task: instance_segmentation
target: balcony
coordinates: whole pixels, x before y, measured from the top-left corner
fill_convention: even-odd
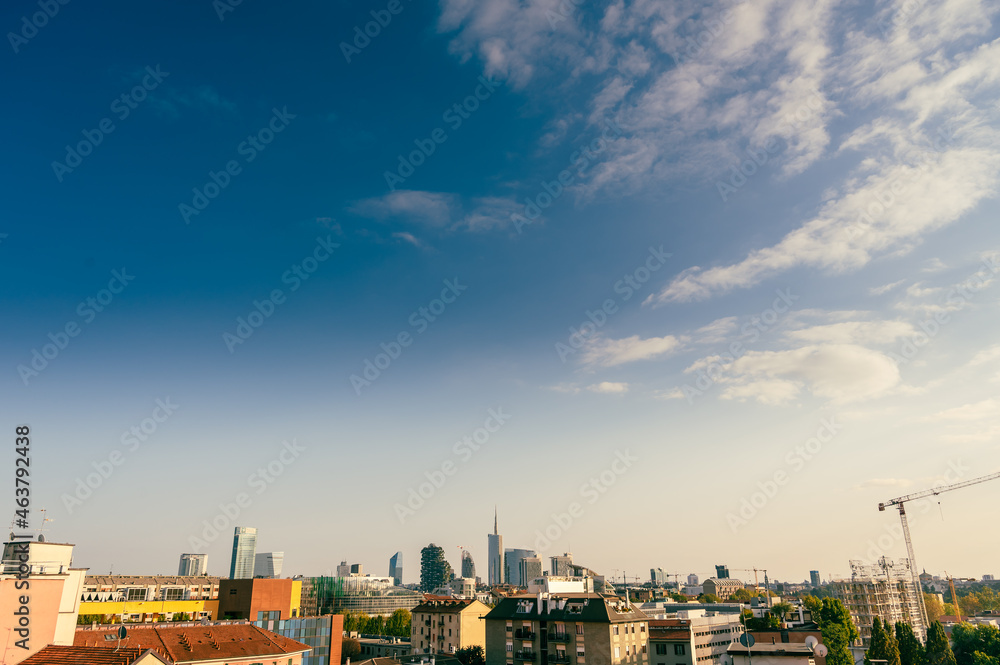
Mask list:
[[[535,662],[537,658],[537,653],[531,650],[522,650],[520,651],[516,651],[514,655],[515,659],[519,661]]]
[[[558,652],[554,653],[550,653],[548,656],[548,662],[554,664],[566,664],[570,663],[570,657],[565,653],[561,653]]]
[[[568,643],[571,639],[571,635],[565,632],[559,633],[550,632],[548,635],[548,640],[551,642],[564,643]]]
[[[515,632],[515,638],[523,640],[533,640],[536,636],[536,634],[530,630],[526,629],[516,629]]]

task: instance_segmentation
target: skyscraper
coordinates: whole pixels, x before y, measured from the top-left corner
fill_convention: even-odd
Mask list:
[[[403,569],[402,565],[403,557],[402,552],[399,551],[389,558],[389,572],[388,576],[393,578],[395,586],[401,586],[402,584]]]
[[[499,535],[497,525],[497,514],[495,508],[495,521],[493,534],[488,535],[488,581],[489,585],[502,585],[505,581],[505,569],[504,552],[502,536]]]
[[[180,576],[202,576],[207,575],[207,554],[195,554],[185,553],[180,555],[178,574]]]
[[[432,543],[421,550],[421,562],[420,585],[422,591],[429,592],[447,584],[454,576],[453,569],[445,558],[444,549]]]
[[[257,531],[256,527],[235,527],[230,575],[230,579],[244,579],[253,578],[254,574],[255,553],[256,547]]]
[[[810,573],[810,582],[813,587],[817,587],[821,586],[821,580],[819,571],[813,570]]]
[[[336,572],[336,577],[350,577],[351,570],[351,566],[346,561],[342,561],[337,567]]]
[[[505,583],[515,586],[527,586],[528,581],[522,577],[522,570],[521,561],[526,558],[530,558],[537,557],[537,553],[533,550],[513,548],[509,548],[504,551],[505,579]],[[538,571],[538,577],[542,573]]]
[[[350,567],[350,574],[353,576],[357,575],[358,576],[363,576],[363,564],[352,564]]]
[[[537,556],[526,556],[519,559],[519,570],[520,586],[528,586],[533,580],[542,576],[542,560]]]
[[[265,578],[280,578],[283,562],[283,552],[271,552],[269,553],[258,553],[255,555],[254,568],[254,577]]]
[[[651,581],[654,586],[661,586],[665,583],[666,579],[666,575],[662,568],[651,568],[650,572],[651,574]]]
[[[571,553],[564,553],[562,556],[558,555],[550,557],[551,563],[551,574],[554,576],[573,576],[573,561]]]
[[[730,575],[729,571],[728,566],[724,565],[716,565],[716,579],[729,579]]]
[[[468,550],[463,550],[462,555],[461,578],[476,579],[476,571],[474,562],[471,554]]]
[[[697,574],[692,573],[687,576],[687,581],[688,585],[693,586],[697,586],[699,583],[699,578]]]

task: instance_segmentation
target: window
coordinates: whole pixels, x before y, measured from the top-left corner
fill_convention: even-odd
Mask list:
[[[584,633],[584,627],[582,623],[578,623],[577,625],[576,623],[576,634],[579,635],[583,635]]]
[[[627,658],[630,654],[630,646],[628,645],[626,645],[625,650],[625,654]]]
[[[667,645],[663,644],[656,644],[656,654],[659,655],[666,655],[667,651]]]
[[[643,635],[646,631],[646,624],[642,623],[644,624],[640,624],[640,633],[643,633]]]
[[[577,655],[580,659],[581,658],[585,657],[585,651],[582,649],[578,648],[577,651]]]
[[[674,645],[674,655],[686,655],[685,645],[681,644],[676,644],[678,645]]]
[[[147,588],[127,588],[125,598],[126,601],[145,601],[147,597]]]
[[[506,651],[508,652],[512,652],[513,650],[513,644],[509,642],[506,645]]]
[[[620,659],[620,647],[616,646],[614,648],[614,658],[616,659]]]
[[[618,634],[619,636],[619,626],[615,625],[614,627],[613,625],[613,635],[617,636]]]

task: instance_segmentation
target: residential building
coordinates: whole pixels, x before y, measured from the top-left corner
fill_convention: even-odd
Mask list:
[[[87,575],[84,580],[80,595],[79,615],[87,622],[107,623],[113,621],[137,622],[172,621],[178,613],[192,619],[217,620],[220,578],[212,576],[171,576]]]
[[[271,619],[286,620],[300,615],[302,580],[283,579],[255,578],[253,579],[222,579],[220,585],[218,613],[221,619],[230,620],[239,619],[258,621]]]
[[[687,576],[687,584],[693,586],[699,585],[699,576],[692,573]]]
[[[259,578],[280,578],[283,565],[283,552],[271,552],[267,553],[256,553],[254,565],[254,577]]]
[[[454,576],[452,568],[445,558],[444,549],[432,543],[421,550],[421,561],[420,588],[428,592],[441,586],[445,586]]]
[[[537,558],[537,554],[534,550],[513,548],[507,548],[504,552],[504,561],[505,565],[504,582],[513,586],[519,587],[526,586],[527,582],[522,576],[521,560],[527,558]],[[541,570],[539,569],[537,576],[541,576]]]
[[[475,582],[476,576],[476,570],[474,561],[470,552],[463,549],[462,553],[461,568],[461,577],[471,579]]]
[[[756,643],[763,644],[782,644],[801,645],[812,641],[808,638],[815,638],[817,644],[823,643],[822,634],[817,623],[810,621],[773,631],[751,631]],[[815,665],[826,665],[825,657],[813,654]],[[799,617],[803,614],[804,608],[800,607]]]
[[[340,665],[344,616],[339,614],[315,617],[299,617],[288,619],[269,619],[253,622],[256,626],[310,646],[310,651],[302,655],[302,665]]]
[[[728,652],[732,665],[815,665],[812,648],[804,644],[776,644],[758,643],[749,649],[737,643],[730,646]]]
[[[819,571],[813,569],[810,573],[810,582],[813,587],[817,587],[821,586],[821,580]]]
[[[731,644],[738,641],[743,629],[739,613],[716,613],[698,609],[679,611],[674,618],[650,620],[650,641],[651,665],[727,665],[726,653]]]
[[[483,619],[490,611],[489,607],[474,599],[462,600],[433,600],[422,603],[411,610],[411,646],[414,652],[430,654],[438,653],[453,654],[459,649],[477,645],[486,648],[486,629]]]
[[[448,581],[448,587],[454,596],[464,598],[475,598],[476,583],[474,578],[461,577]]]
[[[568,577],[572,576],[573,556],[569,552],[563,554],[550,557],[551,565],[550,575],[558,577]]]
[[[497,530],[497,516],[495,511],[495,521],[493,534],[488,535],[488,584],[492,586],[505,584],[505,568],[503,541]]]
[[[27,659],[22,661],[22,665],[172,665],[150,649],[121,649],[107,646],[97,647],[86,647],[49,645],[43,648]]]
[[[530,581],[537,577],[542,576],[542,562],[541,557],[533,556],[520,559],[519,564],[519,586],[527,586]]]
[[[719,599],[724,601],[737,591],[744,588],[743,582],[737,579],[725,578],[707,578],[702,584],[704,594],[715,594]]]
[[[731,576],[727,565],[716,565],[716,578],[721,579],[727,579]]]
[[[388,576],[393,578],[395,586],[401,586],[403,583],[403,555],[401,551],[399,551],[389,558],[389,571]]]
[[[120,646],[127,649],[152,650],[164,659],[177,665],[216,664],[221,662],[230,665],[252,665],[267,662],[280,662],[284,665],[302,665],[302,658],[309,650],[309,646],[250,624],[239,624],[192,626],[169,626],[152,624],[128,627],[126,637],[120,640]],[[119,645],[118,626],[82,627],[74,635],[74,645],[80,647]]]
[[[486,616],[486,665],[520,665],[527,663],[542,665],[649,665],[648,640],[648,618],[638,608],[622,599],[594,594],[540,594],[513,596],[502,599]]]
[[[397,660],[411,654],[411,642],[409,638],[376,636],[372,637],[357,637],[361,648],[358,665],[362,663],[361,658],[374,659],[393,659]]]
[[[203,576],[207,575],[207,554],[195,554],[185,553],[180,555],[178,571],[178,576]]]
[[[8,665],[15,665],[30,657],[47,645],[72,646],[86,569],[72,567],[73,544],[54,543],[13,539],[4,544],[0,572],[0,632],[6,644],[2,661]],[[29,627],[21,625],[20,618],[30,612]],[[22,603],[26,595],[28,602]]]
[[[917,638],[923,642],[927,633],[923,620],[922,589],[916,588],[912,580],[909,561],[905,559],[893,560],[882,557],[876,565],[870,565],[862,561],[854,560],[850,562],[852,574],[850,580],[838,581],[835,585],[836,595],[843,603],[860,631],[864,648],[869,646],[873,621],[876,616],[890,626],[901,621],[909,624]]]
[[[666,575],[662,568],[651,568],[650,573],[651,577],[651,581],[654,586],[663,586],[666,580]]]
[[[347,612],[389,616],[398,608],[411,609],[423,601],[423,595],[415,591],[395,585],[393,578],[385,577],[323,577],[298,578],[302,583],[301,609],[300,614],[304,616],[317,616]]]
[[[240,527],[235,527],[230,573],[230,579],[243,579],[254,578],[254,564],[256,548],[257,531],[256,527]]]

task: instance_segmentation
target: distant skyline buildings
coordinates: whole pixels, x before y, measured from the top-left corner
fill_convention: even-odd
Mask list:
[[[207,575],[207,563],[208,555],[196,553],[184,553],[180,555],[178,570],[178,576],[202,576]]]
[[[813,587],[817,587],[821,586],[821,579],[819,571],[815,570],[810,570],[810,582]]]
[[[254,577],[269,578],[279,578],[282,572],[284,552],[269,552],[267,553],[256,553],[254,563]]]
[[[522,560],[528,558],[537,558],[537,554],[534,550],[517,548],[508,548],[504,550],[505,574],[505,583],[517,586],[525,586],[526,584],[523,578],[523,568],[521,564]]]
[[[393,578],[395,586],[401,586],[403,582],[403,554],[401,551],[397,551],[389,560],[389,567],[388,576]]]
[[[553,576],[572,576],[573,572],[573,557],[572,553],[567,552],[561,555],[555,555],[550,558],[551,565],[550,572]]]
[[[666,576],[662,568],[651,568],[650,573],[650,577],[652,584],[657,586],[661,586],[665,583]]]
[[[727,565],[716,565],[716,579],[729,579],[730,575],[729,569]]]
[[[495,507],[494,533],[488,535],[488,584],[493,585],[503,584],[505,581],[505,567],[503,541],[502,537],[498,532],[498,522],[497,511]]]
[[[420,589],[425,592],[430,592],[445,585],[454,578],[454,571],[445,556],[443,548],[432,543],[421,550]]]
[[[462,553],[461,568],[461,578],[473,579],[477,578],[475,564],[472,555],[468,550],[463,549]]]
[[[234,536],[230,572],[230,579],[246,579],[254,577],[254,569],[256,549],[257,531],[256,527],[244,527],[236,526],[234,532]]]
[[[699,575],[692,573],[687,576],[687,584],[693,586],[697,586],[699,583]]]

